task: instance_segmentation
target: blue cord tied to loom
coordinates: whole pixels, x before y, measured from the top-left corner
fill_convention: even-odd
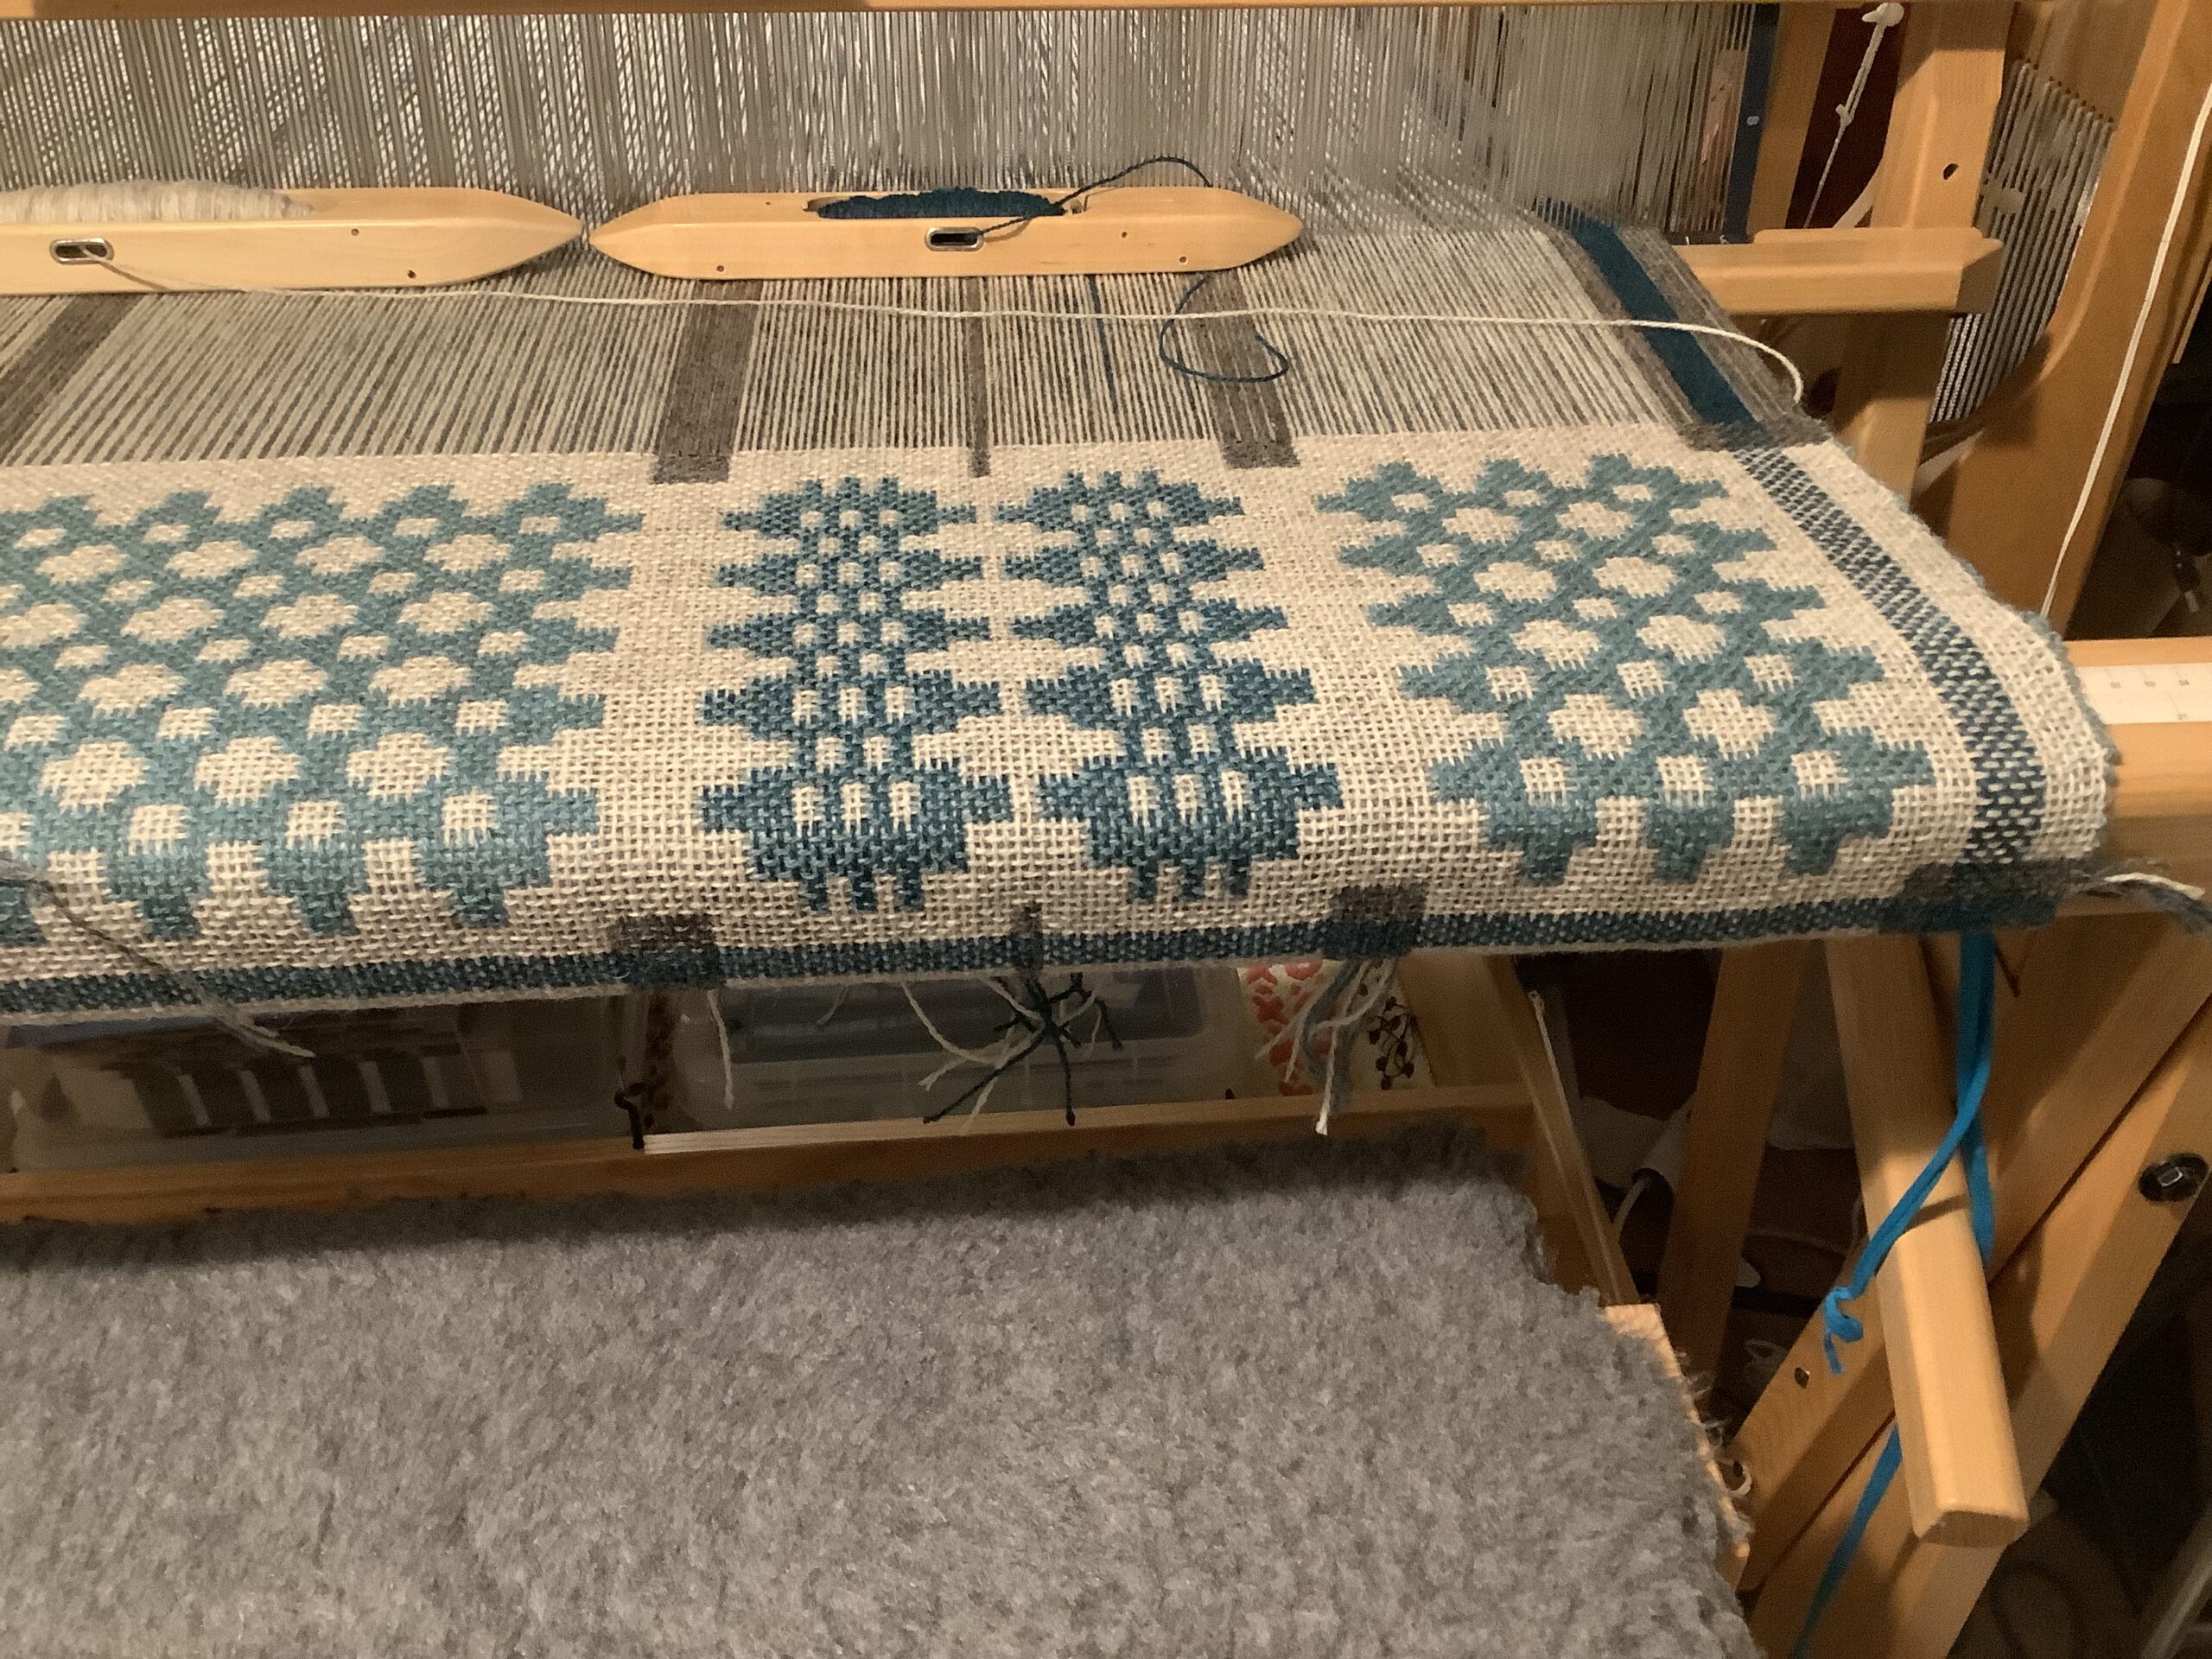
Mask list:
[[[1926,1165],[1871,1234],[1848,1280],[1831,1291],[1821,1303],[1824,1351],[1832,1374],[1843,1370],[1838,1344],[1861,1339],[1864,1325],[1843,1306],[1866,1294],[1893,1246],[1910,1225],[1955,1156],[1963,1157],[1972,1232],[1986,1265],[1993,1252],[1994,1212],[1980,1114],[1992,1062],[1995,948],[1993,936],[1978,931],[1961,936],[1955,1062],[1955,1107],[1952,1126]],[[1899,1431],[1892,1427],[1847,1526],[1829,1556],[1792,1650],[1792,1659],[1810,1659],[1821,1619],[1842,1584],[1878,1506],[1902,1465]]]
[[[996,213],[1006,216],[980,229],[979,239],[1024,226],[1036,219],[1066,216],[1082,198],[1155,165],[1183,167],[1209,189],[1212,181],[1198,165],[1180,156],[1161,155],[1146,158],[1054,198],[1024,190],[994,191],[963,186],[877,196],[853,195],[822,202],[813,209],[817,217],[839,220],[869,220],[942,218],[982,218]],[[1185,318],[1192,299],[1220,272],[1211,270],[1195,276],[1157,334],[1159,359],[1173,372],[1204,382],[1228,385],[1266,384],[1283,377],[1292,365],[1290,358],[1255,327],[1251,338],[1273,360],[1270,369],[1254,374],[1229,373],[1198,368],[1171,349],[1170,334]]]

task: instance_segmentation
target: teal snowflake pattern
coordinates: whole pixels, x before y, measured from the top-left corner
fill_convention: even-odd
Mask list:
[[[1242,508],[1186,482],[1164,483],[1149,470],[1130,480],[1112,471],[1093,481],[1076,474],[998,514],[1056,538],[1040,550],[1007,559],[1007,573],[1079,591],[1080,598],[1015,625],[1015,632],[1096,658],[1025,688],[1028,707],[1116,737],[1119,753],[1090,761],[1071,776],[1043,779],[1040,795],[1050,816],[1084,822],[1093,862],[1129,868],[1137,899],[1155,900],[1164,866],[1177,867],[1180,898],[1200,898],[1210,867],[1217,866],[1230,896],[1247,893],[1254,861],[1297,856],[1300,811],[1339,805],[1339,784],[1332,766],[1294,766],[1280,749],[1247,747],[1236,728],[1274,720],[1281,707],[1313,701],[1309,675],[1220,655],[1217,647],[1287,626],[1281,611],[1198,594],[1198,586],[1262,568],[1259,553],[1194,533]]]
[[[709,723],[741,725],[753,737],[790,744],[791,761],[702,791],[698,810],[707,830],[744,832],[754,871],[764,879],[798,880],[810,908],[828,909],[831,880],[848,881],[854,907],[872,912],[887,877],[902,907],[923,907],[925,875],[968,869],[968,826],[1008,818],[1011,796],[1003,779],[968,779],[950,760],[917,760],[916,739],[953,731],[965,718],[999,711],[995,686],[957,682],[949,671],[912,668],[910,658],[989,635],[986,620],[948,617],[921,596],[979,574],[977,560],[944,557],[930,543],[944,525],[974,521],[973,508],[941,505],[934,492],[847,477],[828,490],[817,480],[765,498],[755,511],[727,514],[728,527],[757,531],[785,549],[718,571],[721,584],[793,601],[793,607],[710,629],[709,645],[790,662],[791,671],[706,693],[701,715]]]
[[[628,572],[594,561],[594,544],[639,523],[556,483],[480,512],[444,486],[421,487],[373,512],[352,513],[325,488],[300,488],[250,516],[226,517],[203,493],[181,492],[130,516],[105,517],[87,497],[64,497],[0,518],[0,800],[28,810],[0,813],[0,842],[36,866],[64,855],[95,855],[104,890],[134,905],[156,938],[194,938],[212,859],[257,855],[268,889],[294,899],[304,925],[320,934],[353,931],[352,899],[367,892],[366,848],[404,843],[423,886],[449,893],[452,913],[464,924],[504,925],[507,891],[549,883],[548,836],[594,829],[597,801],[588,792],[557,791],[505,756],[601,718],[596,698],[563,696],[560,672],[574,652],[611,645],[613,636],[577,620],[577,601],[592,590],[627,586]],[[0,942],[29,944],[41,938],[24,893],[0,890]]]
[[[1370,607],[1370,620],[1454,642],[1443,657],[1401,677],[1408,696],[1441,699],[1481,724],[1471,748],[1431,771],[1439,798],[1480,804],[1486,841],[1523,851],[1522,879],[1538,886],[1561,882],[1573,853],[1599,841],[1600,803],[1636,802],[1659,880],[1694,880],[1711,852],[1735,838],[1737,803],[1770,801],[1791,874],[1826,873],[1846,840],[1887,831],[1897,789],[1933,781],[1923,750],[1881,743],[1863,729],[1829,729],[1816,711],[1883,674],[1871,652],[1836,648],[1788,625],[1822,601],[1811,588],[1776,587],[1732,564],[1770,546],[1760,532],[1713,524],[1698,513],[1723,487],[1613,455],[1593,458],[1582,481],[1570,484],[1510,460],[1491,461],[1468,488],[1454,488],[1404,462],[1388,463],[1319,504],[1387,529],[1340,553],[1346,563],[1421,581],[1402,599]]]

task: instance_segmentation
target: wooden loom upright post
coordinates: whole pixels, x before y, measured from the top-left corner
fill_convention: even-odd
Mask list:
[[[1785,226],[1836,16],[1832,8],[1787,7],[1779,18],[1767,105],[1763,116],[1747,226],[1754,232]]]
[[[1871,222],[1875,226],[1970,226],[1974,221],[2001,82],[2012,6],[1982,0],[1959,0],[1958,3],[1910,8],[1904,28],[1904,64],[1882,162],[1875,182]],[[1949,318],[1935,313],[1856,320],[1850,327],[1834,416],[1838,433],[1868,472],[1902,494],[1910,494],[1948,340]]]
[[[2037,943],[2001,1032],[1983,1111],[1997,1210],[1994,1261],[2002,1271],[2212,995],[2212,950],[2158,916],[2094,915],[2063,920]],[[1808,1323],[1749,1414],[1729,1450],[1751,1477],[1746,1507],[1754,1529],[1744,1587],[1759,1588],[1785,1556],[1831,1548],[1842,1524],[1831,1500],[1853,1466],[1879,1440],[1891,1414],[1891,1380],[1878,1297],[1857,1305],[1867,1334],[1844,1350],[1841,1376],[1826,1371],[1818,1320]]]
[[[1980,427],[1927,493],[1923,509],[1951,547],[1980,572],[1997,597],[2018,607],[2042,607],[2062,627],[2075,605],[2164,369],[2184,337],[2212,259],[2212,168],[2203,123],[2212,89],[2212,10],[2199,0],[2158,0],[2105,159],[2095,195],[2044,340],[1984,403]]]
[[[1809,941],[1785,940],[1728,950],[1724,954],[1684,1140],[1681,1172],[1658,1275],[1657,1300],[1688,1375],[1704,1382],[1716,1374],[1762,1160],[1807,969],[1815,948]]]
[[[2212,1130],[2212,1009],[2204,1011],[1992,1285],[1992,1300],[2024,1477],[2030,1485],[2040,1484],[2191,1206],[2194,1189],[2145,1186],[2143,1174],[2171,1157],[2205,1154]],[[1859,1552],[1822,1624],[1815,1653],[1834,1659],[1878,1653],[1888,1659],[1941,1659],[1950,1649],[1996,1565],[1999,1548],[1947,1546],[1915,1537],[1901,1507],[1887,1503],[1875,1512]],[[1832,1548],[1863,1489],[1876,1452],[1871,1446],[1766,1583],[1751,1613],[1752,1631],[1766,1652],[1789,1652]]]

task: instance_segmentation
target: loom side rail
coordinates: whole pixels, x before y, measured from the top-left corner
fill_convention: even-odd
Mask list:
[[[1965,1175],[1955,1160],[1929,1195],[1917,1219],[1898,1237],[1876,1281],[1915,1532],[1940,1543],[2001,1548],[2026,1529],[2028,1515],[1987,1294],[1986,1271],[1970,1227]],[[1866,1211],[1872,1225],[1897,1205],[1945,1138],[1953,1114],[1950,1069],[1918,940],[1897,936],[1830,940],[1826,954]]]
[[[0,1175],[0,1222],[33,1218],[124,1223],[188,1219],[225,1209],[321,1210],[397,1199],[463,1196],[559,1198],[614,1194],[645,1196],[826,1182],[890,1180],[1110,1152],[1144,1152],[1313,1133],[1313,1096],[1257,1097],[1088,1108],[1071,1128],[1057,1110],[994,1112],[925,1123],[919,1116],[650,1135],[640,1150],[613,1126],[607,1136],[540,1142]],[[1390,1128],[1438,1114],[1470,1122],[1501,1150],[1516,1150],[1529,1141],[1527,1096],[1512,1084],[1353,1092],[1338,1112],[1352,1128]]]
[[[2212,738],[2202,721],[2162,720],[2141,723],[2114,717],[2107,728],[2120,756],[2114,769],[2106,854],[2120,862],[2152,864],[2171,877],[2201,887],[2212,887]],[[2183,668],[2201,683],[2212,683],[2212,639],[2198,638],[2069,642],[2068,652],[2079,671],[2118,668]]]

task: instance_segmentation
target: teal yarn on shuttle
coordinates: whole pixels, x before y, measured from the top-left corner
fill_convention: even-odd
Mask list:
[[[818,218],[843,220],[936,219],[1018,219],[1057,215],[1061,210],[1052,200],[1037,193],[1014,190],[992,190],[961,186],[912,193],[849,196],[823,202],[814,209]]]

